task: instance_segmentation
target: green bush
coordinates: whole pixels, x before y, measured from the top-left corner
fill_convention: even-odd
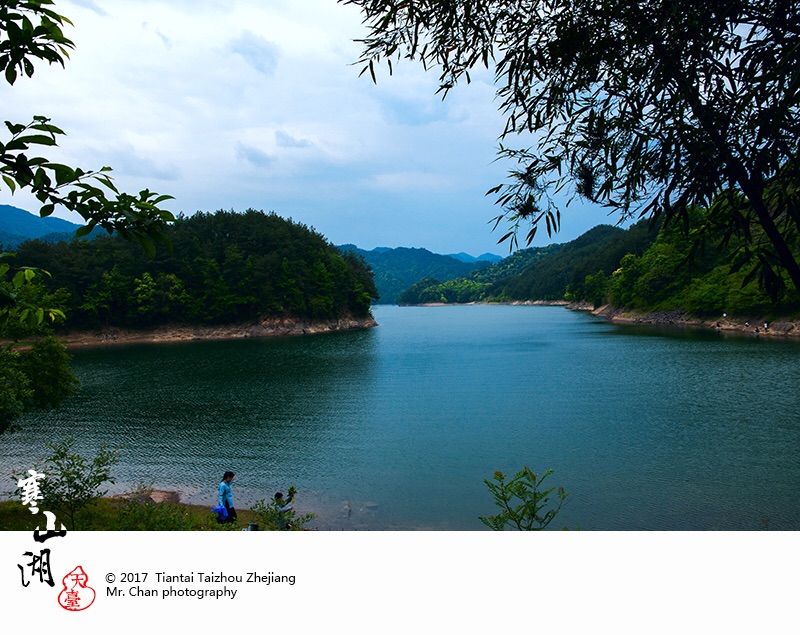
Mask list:
[[[501,509],[497,515],[478,518],[493,530],[503,530],[507,527],[525,531],[545,529],[554,519],[569,497],[563,487],[541,490],[543,482],[554,470],[547,470],[540,477],[533,473],[529,467],[525,467],[507,481],[505,475],[501,471],[496,471],[492,480],[484,480],[495,500],[495,504]]]
[[[692,314],[700,316],[709,315],[719,315],[726,311],[737,312],[734,308],[728,306],[729,285],[727,267],[718,267],[712,273],[700,278],[693,279],[690,285],[678,295],[678,302],[683,309]]]
[[[262,530],[303,530],[308,522],[315,518],[316,514],[298,514],[293,508],[285,511],[281,511],[281,507],[274,498],[268,501],[262,499],[256,502],[250,509],[254,514],[257,522]],[[291,498],[295,497],[296,491],[294,487],[290,487],[287,495]]]

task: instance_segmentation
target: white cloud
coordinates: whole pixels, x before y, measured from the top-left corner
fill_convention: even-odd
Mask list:
[[[313,145],[308,139],[300,138],[296,138],[282,130],[275,130],[275,139],[276,143],[279,147],[292,148],[307,148]]]
[[[87,9],[91,10],[99,15],[103,16],[107,15],[106,11],[100,7],[94,2],[91,0],[71,0],[73,4],[75,4]]]
[[[183,178],[183,174],[178,166],[164,163],[153,157],[156,153],[150,153],[150,156],[144,156],[140,153],[130,144],[125,144],[121,146],[111,148],[104,153],[109,160],[103,162],[113,166],[114,176],[118,177],[122,175],[173,182]]]
[[[257,167],[264,167],[274,163],[275,161],[275,157],[270,155],[261,149],[254,146],[239,142],[236,145],[236,152],[238,157]]]
[[[161,40],[164,45],[166,49],[172,49],[172,43],[168,37],[162,33],[159,29],[155,29],[155,33]]]
[[[503,179],[505,166],[493,162],[502,120],[496,110],[491,72],[475,72],[472,84],[455,88],[444,102],[436,94],[437,76],[408,61],[396,64],[394,77],[380,70],[377,86],[352,63],[360,56],[360,46],[352,41],[366,34],[356,9],[330,0],[242,0],[226,3],[209,0],[119,0],[101,5],[88,0],[64,0],[58,9],[76,24],[67,34],[77,46],[65,68],[38,65],[34,77],[0,88],[3,120],[26,121],[34,114],[46,114],[69,133],[55,153],[64,160],[89,168],[112,164],[118,186],[130,193],[147,187],[176,197],[168,206],[175,211],[255,208],[269,210],[315,227],[335,242],[354,242],[368,249],[379,244],[421,246],[446,253],[461,251],[483,252],[497,249],[485,223],[498,212],[483,193]],[[34,201],[0,192],[0,201],[34,209]]]
[[[366,187],[393,192],[409,193],[410,192],[443,191],[452,189],[456,179],[451,175],[412,171],[383,173],[374,175],[371,179],[366,182]]]
[[[229,49],[234,53],[242,57],[245,61],[257,71],[266,75],[271,75],[274,71],[279,59],[279,54],[278,47],[273,43],[249,31],[245,31],[229,42]]]

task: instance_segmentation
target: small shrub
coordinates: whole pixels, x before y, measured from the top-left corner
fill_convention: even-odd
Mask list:
[[[281,506],[274,498],[268,501],[264,500],[259,500],[250,508],[253,513],[261,529],[268,530],[303,530],[308,522],[315,518],[316,514],[298,514],[293,508],[281,512]],[[289,498],[293,498],[296,492],[295,487],[290,487],[288,491]]]
[[[493,530],[504,530],[507,526],[525,531],[546,529],[567,501],[568,495],[562,487],[542,490],[542,483],[554,470],[547,470],[539,477],[525,466],[508,481],[501,471],[494,472],[494,480],[484,480],[501,512],[493,516],[479,517],[482,522]]]

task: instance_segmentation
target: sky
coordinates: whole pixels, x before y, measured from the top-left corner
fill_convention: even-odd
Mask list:
[[[437,94],[437,72],[426,72],[416,62],[398,62],[391,77],[386,68],[379,69],[376,85],[356,64],[362,48],[355,40],[367,34],[357,9],[331,0],[118,0],[57,0],[55,8],[75,24],[65,32],[76,46],[64,68],[39,63],[32,78],[0,86],[3,119],[26,124],[33,115],[45,115],[68,134],[47,157],[86,169],[111,165],[118,188],[133,193],[145,188],[176,198],[164,206],[176,214],[250,208],[278,214],[316,229],[334,244],[352,243],[366,250],[376,247],[423,247],[438,253],[509,254],[507,243],[498,246],[505,224],[492,233],[492,219],[501,212],[486,191],[504,181],[510,165],[495,158],[504,121],[497,109],[492,70],[475,73],[471,84],[458,85],[444,100]],[[574,203],[562,211],[562,231],[552,239],[541,229],[534,245],[571,240],[598,223],[615,223],[604,211]],[[0,202],[36,211],[36,200],[20,191],[12,196],[6,188],[0,190]],[[77,222],[81,219],[57,212],[58,216]]]

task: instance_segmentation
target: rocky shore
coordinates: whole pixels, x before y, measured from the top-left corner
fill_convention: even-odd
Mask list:
[[[330,332],[368,329],[379,325],[372,316],[361,318],[350,317],[328,320],[309,320],[282,316],[244,324],[209,326],[164,325],[151,329],[126,329],[110,327],[92,331],[70,331],[59,334],[59,338],[66,347],[72,348],[121,344],[174,342],[208,340],[238,339],[255,337],[292,336],[315,334]]]
[[[722,315],[717,318],[699,318],[688,314],[679,308],[665,311],[641,312],[622,309],[607,305],[595,309],[585,305],[568,305],[568,308],[576,310],[586,310],[613,323],[620,324],[643,324],[661,326],[672,326],[714,330],[722,332],[737,332],[742,334],[772,337],[800,337],[800,318],[778,318],[773,321],[765,316],[738,316]],[[768,328],[763,328],[766,323]]]

